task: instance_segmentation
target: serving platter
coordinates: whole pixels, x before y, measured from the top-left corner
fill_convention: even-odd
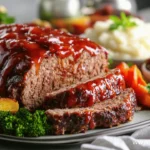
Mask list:
[[[146,128],[143,128],[135,132],[131,135],[133,138],[140,139],[150,139],[150,133],[149,135],[150,131],[150,126]]]
[[[118,135],[129,134],[139,129],[144,128],[150,125],[150,111],[146,110],[144,111],[140,111],[135,113],[133,120],[129,122],[116,127],[109,128],[105,129],[97,129],[88,131],[85,133],[76,134],[68,135],[58,135],[60,136],[53,135],[49,136],[33,137],[19,137],[0,134],[0,139],[3,140],[7,141],[23,143],[38,144],[52,144],[50,145],[59,144],[67,144],[80,143],[89,142],[93,140],[98,136],[103,135]]]

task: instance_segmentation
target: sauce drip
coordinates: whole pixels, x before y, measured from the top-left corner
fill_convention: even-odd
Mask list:
[[[7,95],[6,92],[8,88],[8,80],[9,80],[14,76],[20,76],[24,77],[24,74],[31,68],[32,64],[35,64],[38,73],[38,70],[41,62],[43,58],[54,55],[56,55],[62,59],[71,55],[72,55],[75,61],[78,59],[84,50],[88,52],[92,56],[94,56],[100,53],[101,51],[105,51],[105,49],[90,41],[87,39],[77,37],[79,36],[74,36],[68,33],[54,29],[41,27],[33,25],[34,24],[18,24],[14,25],[1,25],[0,28],[0,96],[4,96]]]
[[[124,79],[120,73],[119,69],[114,72],[116,73],[111,73],[105,76],[105,77],[94,79],[96,80],[89,81],[85,83],[80,84],[57,94],[47,96],[45,100],[45,104],[44,105],[45,109],[66,108],[85,107],[89,107],[94,105],[97,102],[103,101],[109,99],[111,99],[120,93],[124,88],[125,90],[125,84]]]

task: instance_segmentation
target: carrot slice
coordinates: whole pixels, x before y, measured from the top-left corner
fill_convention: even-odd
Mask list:
[[[147,89],[146,86],[145,86],[138,84],[139,85],[135,88],[134,89],[136,93],[137,98],[139,103],[143,105],[143,106],[150,107],[150,94]]]
[[[139,103],[143,105],[143,106],[150,107],[150,94],[146,86],[147,86],[147,84],[143,78],[142,74],[141,73],[141,72],[136,65],[134,65],[129,68],[127,64],[123,62],[116,67],[118,68],[121,70],[121,74],[124,76],[127,87],[132,87],[134,90],[135,91],[138,102]]]
[[[129,67],[125,62],[121,62],[116,68],[120,69],[122,75],[124,76],[125,80],[127,80],[128,73]]]

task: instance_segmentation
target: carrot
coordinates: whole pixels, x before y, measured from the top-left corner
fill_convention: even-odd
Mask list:
[[[150,107],[150,94],[146,86],[144,86],[140,84],[137,84],[139,85],[135,88],[134,88],[137,98],[138,102],[144,106],[149,107]]]
[[[122,75],[124,76],[125,80],[127,80],[127,76],[129,67],[125,62],[121,62],[116,68],[120,69]]]
[[[136,65],[134,65],[129,68],[129,66],[125,63],[124,62],[120,63],[117,67],[118,68],[121,70],[121,73],[124,77],[127,87],[132,87],[134,90],[135,91],[138,102],[144,106],[149,107],[150,107],[150,92],[147,87],[149,86],[149,89],[150,89],[150,85],[147,84],[143,78],[142,74],[141,73],[141,72]]]

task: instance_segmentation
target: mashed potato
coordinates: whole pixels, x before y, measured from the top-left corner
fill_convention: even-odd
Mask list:
[[[85,31],[84,36],[89,38],[93,41],[103,46],[108,49],[109,53],[109,56],[114,59],[126,59],[124,60],[132,59],[145,59],[150,57],[150,23],[146,23],[141,20],[133,18],[134,21],[136,22],[137,26],[132,27],[125,29],[120,28],[116,30],[110,31],[109,28],[110,26],[113,22],[110,20],[105,21],[100,21],[96,22],[93,28],[89,28]]]

